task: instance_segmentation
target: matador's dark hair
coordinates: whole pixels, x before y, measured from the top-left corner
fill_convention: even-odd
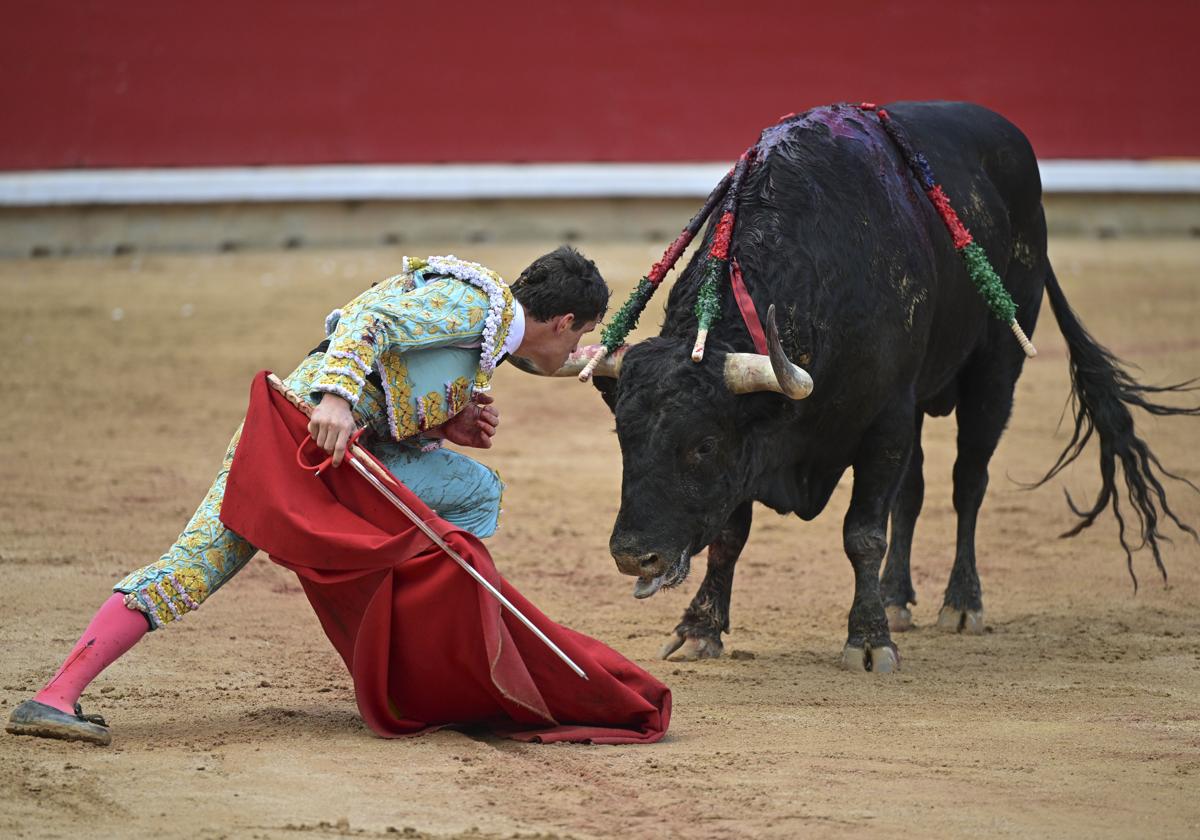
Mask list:
[[[539,321],[547,321],[555,317],[569,313],[574,315],[576,330],[587,323],[601,319],[607,309],[610,291],[594,263],[572,247],[564,245],[538,258],[526,268],[510,287],[513,294],[528,315]]]

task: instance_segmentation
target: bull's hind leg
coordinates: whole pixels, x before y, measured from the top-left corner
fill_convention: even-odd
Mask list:
[[[923,468],[923,453],[921,441],[924,414],[918,410],[916,415],[912,450],[902,483],[891,512],[891,534],[885,567],[881,579],[881,593],[890,629],[895,632],[906,631],[913,627],[910,604],[916,604],[916,597],[911,577],[910,564],[911,549],[916,522],[922,508],[924,491]]]
[[[887,546],[887,525],[889,513],[908,463],[913,437],[915,408],[909,401],[905,406],[898,406],[876,422],[864,437],[853,463],[854,476],[851,501],[843,526],[844,549],[853,567],[855,582],[855,593],[848,620],[848,637],[842,656],[842,665],[848,669],[887,673],[899,669],[899,653],[891,639],[881,594],[879,571]]]
[[[719,657],[723,650],[722,633],[729,631],[729,611],[735,564],[748,537],[752,519],[752,502],[747,501],[736,508],[708,550],[707,572],[703,581],[672,637],[662,648],[661,657],[665,659],[675,653],[677,659],[688,660]]]
[[[984,626],[981,586],[976,566],[975,537],[978,513],[988,486],[988,465],[1011,413],[1014,387],[1021,363],[1009,352],[986,357],[968,367],[961,379],[960,398],[956,408],[958,453],[953,472],[953,501],[957,516],[957,536],[956,555],[938,621],[939,629],[970,634],[983,634]]]

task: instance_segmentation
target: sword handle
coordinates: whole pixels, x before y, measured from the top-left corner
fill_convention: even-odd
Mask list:
[[[282,395],[290,403],[307,417],[311,417],[314,410],[313,405],[291,389],[277,376],[273,373],[267,373],[267,380],[271,387]],[[360,460],[380,478],[393,486],[398,486],[396,479],[383,469],[356,443],[347,448],[349,452]]]

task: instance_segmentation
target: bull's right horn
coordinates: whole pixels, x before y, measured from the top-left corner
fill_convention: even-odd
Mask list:
[[[775,318],[775,307],[772,303],[768,310],[766,334],[769,355],[746,353],[727,353],[724,369],[724,379],[727,386],[733,393],[740,394],[768,391],[779,393],[795,400],[803,399],[809,396],[813,389],[813,381],[807,372],[789,360],[782,346]]]

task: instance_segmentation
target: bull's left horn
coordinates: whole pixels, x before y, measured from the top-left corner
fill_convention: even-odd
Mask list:
[[[594,355],[598,352],[602,345],[590,345],[578,349],[570,355],[562,367],[550,374],[545,373],[529,360],[514,355],[508,356],[514,366],[523,371],[537,375],[559,377],[578,376]],[[594,369],[593,376],[618,378],[625,353],[628,349],[628,345],[623,345],[611,354],[604,357]]]
[[[769,356],[747,353],[727,353],[724,369],[724,379],[727,386],[733,393],[742,394],[763,391],[774,391],[795,400],[807,398],[813,390],[813,382],[807,372],[789,360],[782,346],[775,318],[775,308],[773,304],[768,309],[766,331]]]

